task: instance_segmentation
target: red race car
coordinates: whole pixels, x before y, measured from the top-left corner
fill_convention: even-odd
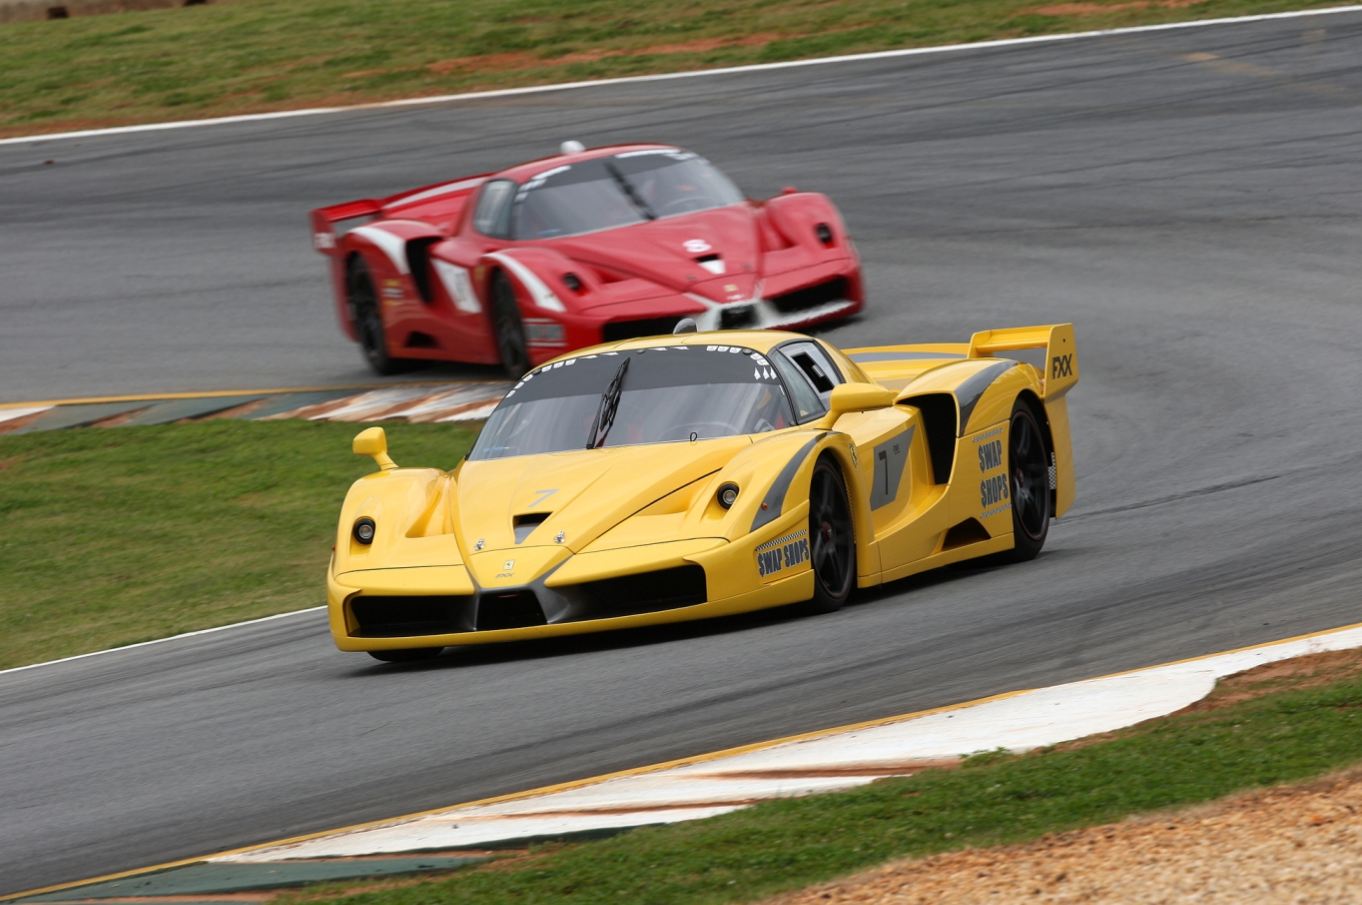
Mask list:
[[[629,145],[588,149],[568,141],[560,154],[493,173],[427,186],[379,200],[357,200],[313,211],[315,247],[329,258],[339,321],[376,372],[390,374],[419,358],[502,365],[513,377],[567,350],[608,341],[670,332],[685,317],[703,329],[801,326],[854,314],[864,305],[859,259],[836,209],[826,195],[789,190],[767,201],[747,200],[721,172],[695,153],[664,145]]]

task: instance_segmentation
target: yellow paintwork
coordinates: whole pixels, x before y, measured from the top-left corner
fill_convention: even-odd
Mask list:
[[[843,374],[826,415],[811,422],[757,435],[559,452],[464,462],[451,471],[393,466],[382,429],[370,428],[355,439],[354,452],[373,457],[380,469],[355,482],[343,504],[327,581],[330,627],[340,649],[374,651],[509,641],[706,618],[798,602],[813,595],[814,574],[797,556],[764,575],[757,562],[761,553],[808,541],[808,487],[814,464],[825,455],[842,470],[848,487],[857,551],[857,585],[864,588],[943,565],[1012,548],[1011,502],[986,504],[988,482],[1008,482],[1006,461],[979,451],[988,444],[1006,450],[1009,418],[1019,397],[1029,396],[1042,414],[1055,468],[1054,512],[1061,515],[1072,503],[1074,482],[1066,394],[1078,380],[1077,354],[1070,324],[978,332],[969,342],[887,346],[843,351],[821,344]],[[357,597],[471,597],[538,587],[537,594],[574,593],[578,585],[687,566],[704,568],[706,602],[669,609],[517,628],[387,637],[360,637],[348,602]],[[766,354],[785,342],[808,338],[780,332],[729,331],[631,340],[570,354],[685,344],[739,346]],[[937,483],[927,431],[943,429],[912,402],[926,396],[956,409],[956,433],[939,435],[955,451],[947,481]],[[360,544],[351,533],[356,519],[368,516],[377,525],[372,545]],[[731,481],[741,490],[730,510],[716,500],[720,486]],[[1000,365],[1007,352],[1024,361]],[[772,490],[785,471],[784,494]]]

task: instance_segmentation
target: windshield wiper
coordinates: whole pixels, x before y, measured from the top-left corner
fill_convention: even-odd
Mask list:
[[[594,449],[602,446],[614,422],[622,394],[623,381],[632,359],[627,354],[616,371],[610,383],[601,398],[591,429],[586,449]]]
[[[621,172],[611,163],[605,162],[604,167],[621,190],[645,218],[649,220],[656,220],[658,215],[653,211],[638,193],[636,189]]]

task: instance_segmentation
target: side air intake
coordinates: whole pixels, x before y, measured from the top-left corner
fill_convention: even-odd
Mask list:
[[[973,518],[969,518],[950,528],[946,533],[942,549],[944,551],[953,549],[988,540],[990,536],[981,523]]]

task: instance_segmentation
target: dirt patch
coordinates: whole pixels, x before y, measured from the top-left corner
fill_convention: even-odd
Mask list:
[[[1362,901],[1362,770],[1353,770],[1311,783],[1252,792],[1174,814],[1147,815],[1116,824],[1048,836],[1029,844],[957,852],[923,859],[900,861],[839,881],[773,899],[767,905],[847,905],[872,902],[887,905],[939,905],[1024,902],[1051,905],[1103,902],[1161,903],[1176,902],[1223,903],[1267,902],[1333,903]]]
[[[578,63],[587,63],[615,57],[699,53],[725,48],[761,46],[785,36],[775,33],[761,33],[735,38],[707,38],[678,43],[647,45],[642,47],[623,49],[581,51],[545,58],[523,51],[505,52],[437,61],[426,66],[427,70],[437,75],[449,75],[458,73],[503,71],[540,68]]]
[[[1178,9],[1187,8],[1203,4],[1208,0],[1130,0],[1130,2],[1107,4],[1088,2],[1076,2],[1052,4],[1021,11],[1030,14],[1055,17],[1085,17],[1114,12],[1139,11],[1154,9]]]

